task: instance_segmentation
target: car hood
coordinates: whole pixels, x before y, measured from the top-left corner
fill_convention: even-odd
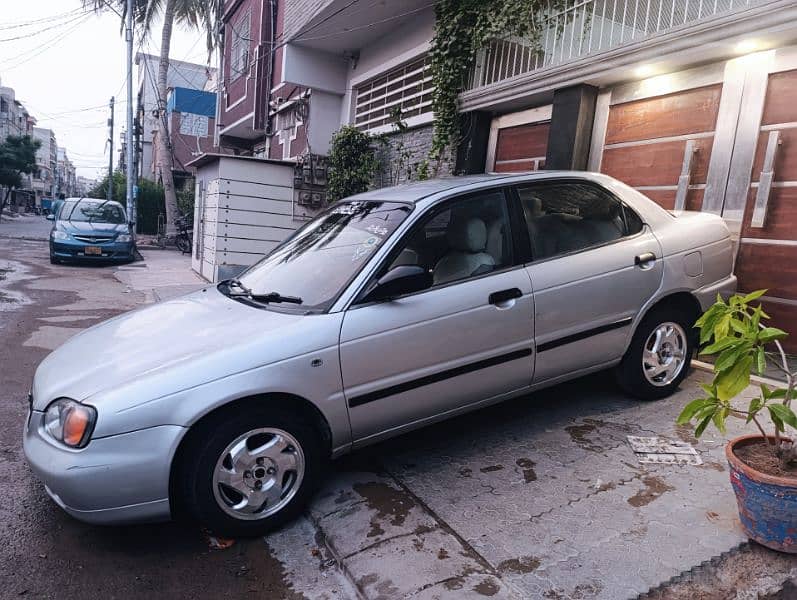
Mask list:
[[[34,409],[42,410],[55,398],[67,397],[82,401],[103,391],[166,374],[158,380],[158,392],[163,395],[298,354],[300,344],[289,344],[286,336],[290,334],[309,342],[313,336],[294,329],[308,329],[308,316],[255,308],[228,298],[211,285],[204,290],[129,312],[90,328],[73,337],[47,357],[38,367],[33,384]]]

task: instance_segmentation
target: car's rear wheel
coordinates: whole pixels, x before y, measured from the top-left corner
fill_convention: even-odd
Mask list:
[[[313,426],[297,415],[280,409],[270,410],[256,409],[235,414],[222,415],[203,424],[201,433],[195,436],[182,453],[181,475],[185,506],[194,517],[216,534],[233,537],[259,536],[296,517],[310,498],[320,479],[324,458],[320,436]]]
[[[694,348],[693,318],[677,308],[664,306],[653,310],[641,321],[633,337],[625,356],[616,370],[618,382],[625,391],[642,400],[655,400],[669,396],[675,391],[688,373]]]

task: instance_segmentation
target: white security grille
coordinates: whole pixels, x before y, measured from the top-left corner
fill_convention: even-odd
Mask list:
[[[356,88],[355,115],[355,126],[361,130],[369,130],[395,122],[396,111],[400,109],[400,118],[404,120],[431,112],[433,84],[431,73],[425,56],[392,70]]]
[[[685,25],[756,5],[763,4],[768,0],[567,0],[565,9],[557,12],[552,9],[549,1],[545,28],[536,46],[527,39],[515,37],[494,40],[479,53],[468,85],[472,89],[547,67],[558,65],[588,55],[636,41]]]

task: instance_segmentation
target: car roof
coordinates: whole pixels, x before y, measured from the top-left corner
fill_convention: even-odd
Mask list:
[[[555,178],[570,177],[582,179],[590,179],[593,174],[582,171],[540,171],[520,174],[486,174],[444,177],[372,190],[346,198],[345,200],[367,200],[417,202],[431,196],[446,192],[451,193],[467,191],[471,187],[478,189],[483,184],[509,184]]]

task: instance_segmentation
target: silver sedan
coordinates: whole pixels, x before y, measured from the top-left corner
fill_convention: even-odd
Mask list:
[[[636,191],[606,176],[580,172],[547,172],[529,175],[452,178],[376,190],[341,201],[304,226],[265,258],[239,276],[186,296],[126,313],[75,336],[41,363],[34,378],[24,439],[24,454],[56,503],[78,519],[102,524],[163,520],[183,511],[220,534],[259,535],[297,515],[323,477],[327,461],[356,448],[465,412],[602,369],[613,369],[622,388],[643,401],[669,396],[686,375],[694,347],[693,322],[718,294],[735,290],[731,237],[722,219],[706,213],[669,213]]]

